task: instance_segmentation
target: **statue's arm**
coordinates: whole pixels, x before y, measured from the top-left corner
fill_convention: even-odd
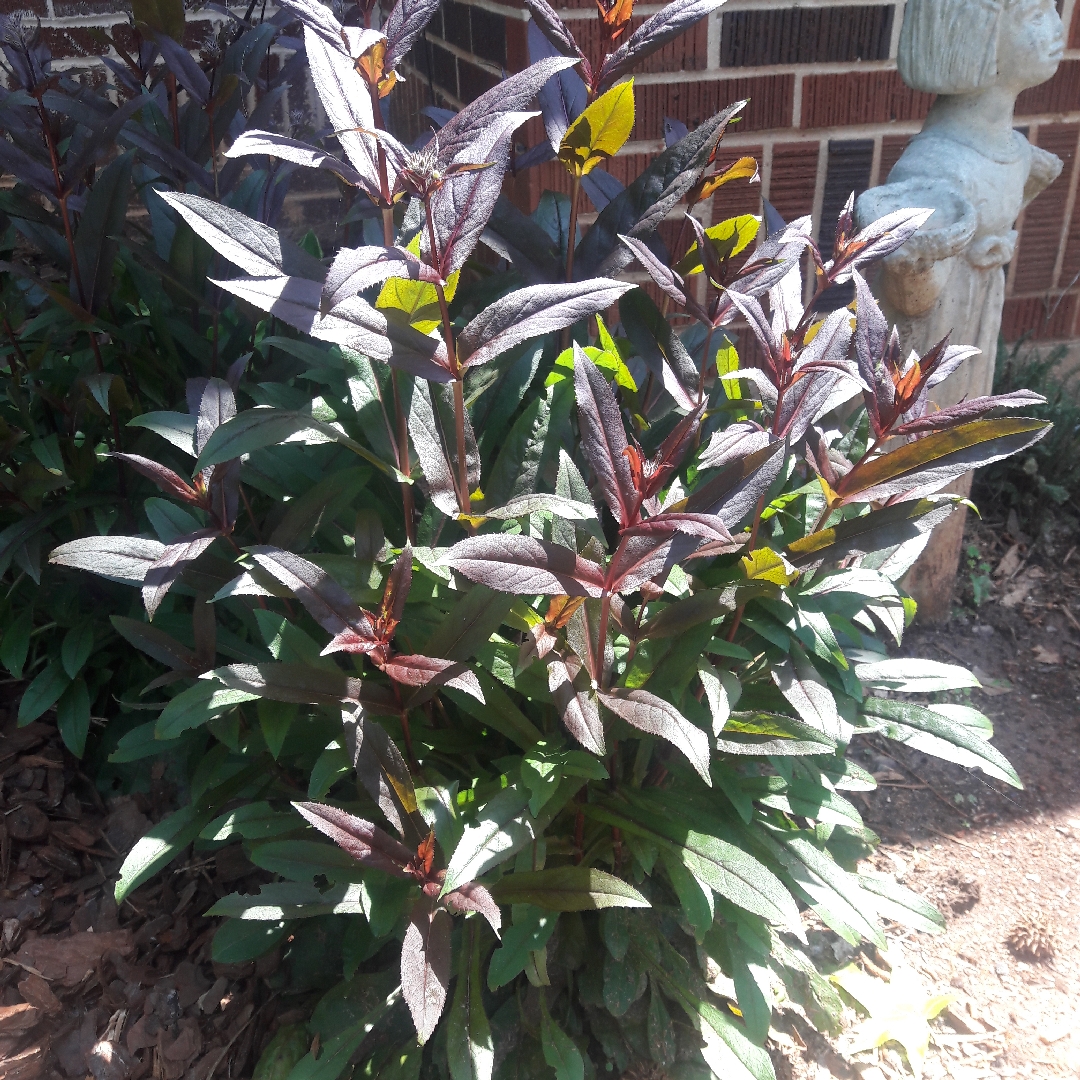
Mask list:
[[[1031,167],[1023,194],[1023,206],[1025,207],[1060,176],[1063,168],[1063,161],[1054,154],[1039,147],[1033,145]]]
[[[951,273],[951,259],[965,250],[973,238],[977,225],[977,213],[968,198],[952,186],[939,180],[913,178],[869,190],[860,197],[857,206],[857,220],[860,228],[889,213],[906,208],[934,208],[935,212],[925,225],[898,250],[884,260],[878,289],[894,308],[910,316],[919,316],[934,306]]]

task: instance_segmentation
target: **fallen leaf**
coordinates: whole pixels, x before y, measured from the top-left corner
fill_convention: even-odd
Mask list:
[[[1038,645],[1033,648],[1034,657],[1037,662],[1049,665],[1057,665],[1061,663],[1061,657],[1059,653],[1053,650],[1048,649],[1041,645]]]
[[[1000,561],[994,572],[994,576],[1008,578],[1020,567],[1022,561],[1019,552],[1019,544],[1013,544]]]
[[[0,1034],[7,1036],[23,1034],[36,1024],[40,1015],[38,1011],[33,1005],[22,1003],[14,1005],[0,1007]]]
[[[1013,692],[1014,688],[1009,680],[994,678],[977,666],[972,668],[972,672],[982,685],[976,690],[991,697],[999,696]]]

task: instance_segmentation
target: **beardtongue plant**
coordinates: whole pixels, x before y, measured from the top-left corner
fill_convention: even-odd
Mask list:
[[[855,738],[878,734],[1018,784],[978,710],[925,696],[978,685],[966,670],[926,661],[887,658],[915,611],[896,583],[957,500],[940,489],[970,469],[1029,447],[1048,425],[1001,413],[1039,399],[1023,392],[932,411],[926,393],[971,353],[947,344],[904,360],[862,276],[927,219],[908,210],[853,233],[849,206],[828,260],[810,239],[810,220],[736,218],[706,230],[691,216],[670,254],[655,232],[676,207],[754,171],[741,164],[709,174],[731,108],[678,140],[609,200],[580,240],[549,199],[529,217],[500,197],[513,135],[538,91],[550,101],[571,63],[580,65],[591,99],[561,133],[558,155],[576,181],[621,147],[633,125],[628,66],[707,9],[675,0],[591,69],[578,56],[545,58],[467,106],[418,149],[403,146],[375,123],[403,46],[393,16],[383,32],[342,25],[318,3],[288,0],[302,22],[313,78],[347,160],[268,132],[245,132],[227,155],[265,154],[338,173],[378,209],[384,243],[337,251],[327,267],[243,212],[188,192],[161,193],[173,212],[244,275],[214,279],[223,291],[310,338],[276,338],[302,365],[260,384],[242,368],[188,383],[188,413],[160,413],[142,422],[194,460],[191,480],[152,455],[120,458],[177,501],[173,539],[96,535],[54,548],[50,561],[141,586],[148,618],[113,620],[128,640],[171,670],[148,687],[174,689],[157,718],[120,739],[117,761],[161,754],[190,761],[191,802],[157,825],[125,861],[116,895],[124,898],[188,846],[242,842],[255,864],[281,879],[219,901],[215,957],[236,962],[282,946],[294,959],[322,933],[326,993],[310,1022],[322,1045],[294,1065],[293,1077],[452,1075],[453,1080],[556,1074],[558,1080],[655,1065],[672,1074],[771,1078],[765,1045],[773,1009],[798,1006],[822,1030],[835,1030],[842,1002],[805,951],[808,911],[849,942],[883,942],[882,918],[933,931],[941,919],[923,899],[857,864],[877,843],[845,793],[873,789],[874,779],[846,756]],[[291,496],[284,509],[237,511],[246,485]],[[664,294],[664,309],[617,272],[638,265]],[[564,53],[573,38],[533,0],[534,17]],[[819,310],[830,287],[854,280],[852,307]],[[326,473],[312,492],[295,485],[304,455]],[[739,319],[749,330],[742,363],[725,329]]]

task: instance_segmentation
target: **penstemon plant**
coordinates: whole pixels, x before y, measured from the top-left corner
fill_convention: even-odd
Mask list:
[[[805,952],[808,911],[849,942],[883,942],[882,917],[932,932],[942,924],[934,908],[890,879],[858,867],[877,841],[844,793],[875,787],[846,753],[855,738],[879,734],[1019,784],[977,709],[912,697],[978,685],[962,668],[887,656],[915,613],[897,583],[957,501],[940,489],[969,470],[1031,446],[1048,425],[1002,412],[1041,400],[1024,392],[932,410],[927,394],[972,352],[945,343],[905,360],[866,284],[866,269],[905,242],[930,212],[905,210],[855,233],[846,208],[829,258],[812,242],[810,220],[738,217],[707,229],[690,213],[671,253],[656,236],[659,223],[755,172],[752,162],[718,163],[718,145],[737,105],[673,140],[626,189],[583,183],[627,141],[634,122],[631,66],[716,5],[675,0],[616,46],[631,17],[630,5],[601,6],[606,54],[591,64],[544,0],[528,0],[535,22],[554,51],[450,117],[419,146],[405,146],[381,126],[379,102],[432,7],[400,3],[382,30],[344,24],[314,0],[286,0],[301,25],[312,75],[345,161],[320,146],[249,128],[224,157],[265,156],[333,172],[370,202],[384,241],[317,257],[239,209],[187,191],[160,191],[171,213],[243,274],[213,279],[258,321],[255,340],[280,323],[306,336],[277,334],[274,347],[298,362],[260,372],[248,363],[187,382],[187,410],[141,417],[172,449],[119,457],[173,498],[171,537],[91,535],[54,548],[50,562],[140,586],[148,620],[116,616],[115,630],[169,670],[146,689],[171,688],[155,721],[129,729],[115,746],[116,762],[161,755],[192,762],[191,802],[160,822],[126,859],[116,895],[124,898],[188,846],[243,842],[253,862],[281,879],[219,901],[215,957],[237,961],[303,938],[302,920],[322,920],[341,947],[312,1024],[322,1047],[296,1064],[294,1077],[445,1075],[457,1080],[550,1075],[566,1080],[654,1064],[672,1075],[771,1078],[766,1042],[773,1010],[798,1005],[822,1030],[835,1030],[842,1002]],[[550,144],[574,184],[567,217],[549,196],[528,216],[501,196],[514,133],[539,97]],[[579,240],[578,188],[604,204]],[[831,286],[855,281],[852,307],[822,310]],[[747,324],[758,361],[741,362],[729,328]],[[619,273],[630,270],[652,279],[665,307]]]

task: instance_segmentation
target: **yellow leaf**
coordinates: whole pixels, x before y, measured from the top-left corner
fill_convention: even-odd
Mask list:
[[[719,259],[727,259],[739,254],[756,238],[760,225],[760,218],[754,215],[741,215],[716,224],[705,231],[705,235],[711,243]],[[703,268],[696,241],[676,266],[676,270],[685,277],[702,272]]]
[[[716,356],[716,364],[718,375],[722,376],[733,373],[739,370],[739,357],[735,346],[730,344],[719,349]],[[742,398],[740,383],[736,380],[722,380],[722,385],[728,400],[738,400]]]
[[[616,154],[627,141],[633,128],[635,116],[633,89],[633,79],[612,88],[589,105],[568,128],[561,142],[558,157],[572,174],[579,177],[588,173],[599,164]]]
[[[748,179],[752,182],[758,175],[758,162],[752,157],[742,157],[721,175],[708,178],[702,184],[702,189],[699,201],[708,198],[716,192],[719,188],[736,179]]]
[[[390,309],[403,312],[409,323],[423,333],[429,333],[442,324],[437,291],[434,284],[402,278],[390,278],[384,284],[376,301],[376,307],[380,309]],[[444,291],[447,302],[452,302],[461,272],[456,271],[448,278]],[[408,245],[408,250],[418,257],[420,252],[420,237],[418,233]]]
[[[612,373],[616,384],[633,392],[637,392],[637,385],[620,354],[617,350],[600,349],[593,346],[585,346],[582,352],[602,370]],[[545,379],[545,388],[554,385],[568,378],[572,378],[574,362],[574,354],[572,349],[566,349],[556,359],[554,368]]]
[[[758,548],[740,560],[747,579],[768,581],[781,585],[789,585],[798,575],[798,571],[794,570],[779,554],[768,548]]]

